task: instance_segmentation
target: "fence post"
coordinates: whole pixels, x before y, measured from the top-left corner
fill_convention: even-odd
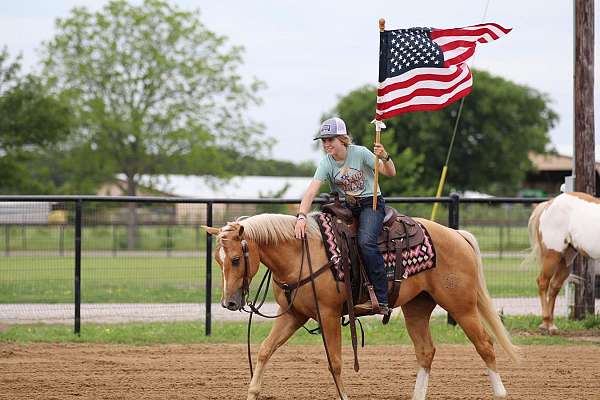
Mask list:
[[[64,232],[65,226],[64,224],[60,224],[59,227],[59,256],[64,256]]]
[[[111,222],[112,234],[112,256],[116,258],[118,242],[116,228],[114,221],[112,224]]]
[[[459,211],[460,199],[458,193],[451,193],[450,198],[451,202],[449,203],[448,220],[448,226],[451,228],[456,230],[459,229]],[[448,312],[447,319],[447,323],[454,326],[457,324],[457,323]]]
[[[75,312],[74,319],[74,333],[80,336],[81,316],[81,243],[82,221],[82,200],[78,199],[76,202],[75,213],[75,266],[74,289]]]
[[[9,256],[10,254],[10,225],[6,224],[8,225],[5,225],[5,256]]]
[[[207,232],[206,237],[206,277],[205,300],[205,336],[211,336],[211,317],[212,295],[212,235]],[[212,226],[213,222],[212,209],[213,203],[209,201],[206,208],[207,218],[207,226]]]

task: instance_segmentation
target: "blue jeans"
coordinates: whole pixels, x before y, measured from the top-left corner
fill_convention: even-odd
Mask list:
[[[359,204],[350,207],[354,215],[359,218],[358,239],[358,244],[367,272],[369,279],[373,285],[376,296],[379,303],[387,304],[388,300],[387,276],[385,270],[384,260],[377,247],[377,241],[379,234],[382,230],[385,213],[385,203],[383,197],[378,196],[377,201],[377,210],[373,210],[372,205],[372,197],[359,199]]]

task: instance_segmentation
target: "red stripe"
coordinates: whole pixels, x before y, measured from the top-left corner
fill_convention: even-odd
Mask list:
[[[414,84],[424,80],[432,80],[440,82],[450,82],[462,73],[462,69],[458,68],[455,72],[449,75],[431,74],[422,74],[416,75],[412,78],[405,81],[393,83],[386,86],[378,90],[377,95],[379,96],[383,96],[388,93],[397,90],[402,89],[413,86]]]
[[[455,89],[461,84],[471,79],[471,75],[470,70],[468,75],[463,79],[458,82],[450,87],[446,88],[439,89],[429,88],[420,88],[409,94],[386,102],[377,102],[377,110],[384,110],[393,106],[405,103],[416,97],[423,96],[429,96],[440,97],[445,94],[451,92]]]
[[[481,36],[486,34],[486,33],[493,37],[495,40],[499,38],[498,34],[490,29],[485,25],[493,25],[502,31],[502,33],[506,34],[512,30],[510,29],[506,29],[497,24],[482,24],[480,25],[468,26],[464,28],[437,29],[432,30],[430,34],[432,40],[434,40],[442,37],[453,36]],[[473,28],[481,25],[481,28],[472,30],[470,29],[464,29],[467,28]]]
[[[376,114],[376,120],[384,120],[403,113],[415,111],[434,111],[440,109],[453,102],[469,94],[472,88],[473,87],[468,87],[461,91],[456,94],[450,98],[444,103],[440,104],[418,104],[412,105],[407,107],[394,110],[381,114]]]
[[[488,34],[495,40],[500,37],[493,31],[487,28],[483,28],[474,30],[469,30],[461,28],[454,28],[450,29],[445,29],[435,30],[431,32],[431,39],[434,40],[441,37],[462,36],[469,36],[478,37],[483,35]],[[483,39],[485,43],[488,40]]]
[[[496,23],[491,23],[485,23],[473,25],[470,27],[482,27],[486,26],[491,25],[502,31],[505,34],[509,33],[512,29],[513,28],[505,28],[500,25]]]
[[[462,40],[458,40],[456,41],[450,42],[443,45],[439,46],[442,51],[445,52],[453,50],[460,47],[471,47],[476,46],[476,42]]]
[[[475,46],[474,46],[470,48],[459,54],[459,55],[447,60],[445,60],[444,65],[444,67],[449,67],[453,65],[457,65],[473,56],[475,51]]]

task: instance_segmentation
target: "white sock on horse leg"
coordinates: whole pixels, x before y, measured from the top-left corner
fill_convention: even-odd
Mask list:
[[[425,400],[428,387],[429,371],[426,369],[421,367],[418,371],[416,379],[415,387],[414,389],[413,400]]]
[[[506,398],[507,394],[506,390],[498,373],[488,368],[488,375],[491,383],[495,398],[498,399]]]

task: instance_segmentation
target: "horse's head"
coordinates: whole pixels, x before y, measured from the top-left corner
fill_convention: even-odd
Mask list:
[[[222,288],[221,305],[226,308],[233,311],[240,310],[245,304],[245,300],[249,290],[249,285],[252,278],[258,270],[260,260],[257,246],[251,241],[244,240],[244,227],[238,223],[229,223],[221,228],[217,228],[202,226],[209,233],[217,236],[217,244],[215,254],[215,258],[221,268],[222,274]]]

